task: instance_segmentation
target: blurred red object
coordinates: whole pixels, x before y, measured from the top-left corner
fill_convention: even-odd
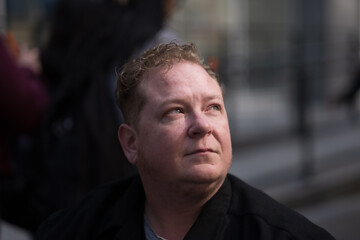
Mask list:
[[[12,31],[7,31],[5,38],[9,49],[9,51],[14,58],[17,59],[18,59],[20,52],[20,50],[18,44],[14,35]]]

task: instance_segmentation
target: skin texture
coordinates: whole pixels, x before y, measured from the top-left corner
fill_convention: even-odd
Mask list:
[[[180,62],[170,68],[162,67],[153,69],[146,73],[139,89],[145,96],[145,104],[140,113],[140,117],[137,128],[124,124],[119,127],[119,139],[129,161],[136,166],[142,179],[147,199],[146,206],[146,213],[153,228],[165,236],[167,232],[164,222],[171,224],[171,217],[173,216],[173,225],[182,228],[183,235],[179,234],[175,236],[184,236],[199,214],[203,205],[215,194],[222,184],[231,165],[232,152],[228,120],[221,89],[219,85],[201,66],[188,62]],[[184,219],[179,222],[183,214]]]

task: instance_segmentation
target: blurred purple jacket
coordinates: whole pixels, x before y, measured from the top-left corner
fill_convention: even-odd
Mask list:
[[[49,98],[46,87],[38,75],[37,75],[29,69],[19,66],[9,52],[3,38],[0,35],[0,177],[11,173],[11,165],[9,157],[9,139],[17,134],[26,133],[30,132],[36,129],[41,123],[48,106]]]

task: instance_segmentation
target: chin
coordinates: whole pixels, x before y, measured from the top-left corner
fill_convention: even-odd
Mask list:
[[[181,189],[188,194],[186,195],[195,199],[203,199],[211,197],[221,186],[225,178],[226,174],[217,174],[211,173],[213,174],[207,173],[208,174],[200,173],[202,174],[196,173],[198,174],[193,174],[189,176],[186,176],[186,180],[185,180],[179,189]]]
[[[220,171],[213,166],[209,168],[203,167],[199,167],[190,172],[187,178],[190,182],[202,184],[210,184],[223,181],[226,175],[226,172],[222,171]]]

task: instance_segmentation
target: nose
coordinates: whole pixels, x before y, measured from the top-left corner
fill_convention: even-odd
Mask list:
[[[196,138],[203,137],[203,136],[211,134],[213,130],[212,125],[208,118],[202,113],[198,113],[200,114],[195,114],[191,117],[190,124],[188,131],[188,135],[192,138]]]

